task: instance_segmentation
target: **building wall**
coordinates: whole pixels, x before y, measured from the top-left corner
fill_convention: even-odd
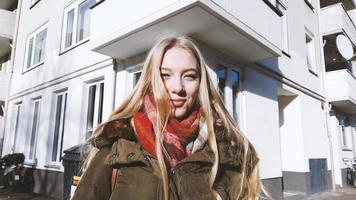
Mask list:
[[[287,8],[286,12],[288,33],[288,38],[283,39],[288,43],[288,49],[282,49],[288,56],[284,54],[280,57],[265,60],[261,62],[264,66],[299,85],[320,95],[323,95],[323,66],[321,54],[322,46],[320,38],[318,16],[319,14],[317,1],[315,1],[315,10],[310,9],[304,1],[299,1],[287,0],[282,2],[284,2]],[[313,71],[308,70],[307,64],[305,34],[307,33],[314,36],[315,44],[315,63],[316,69]]]
[[[75,77],[66,77],[66,79],[47,87],[43,87],[36,91],[17,98],[9,100],[9,120],[7,120],[4,148],[3,154],[8,154],[12,152],[11,149],[14,139],[14,125],[16,113],[14,107],[17,102],[22,102],[22,107],[20,113],[20,122],[18,132],[18,139],[16,145],[16,152],[24,152],[27,157],[28,154],[32,127],[33,109],[32,99],[40,97],[42,99],[41,103],[40,122],[38,133],[37,150],[36,156],[37,160],[36,168],[63,171],[63,167],[61,163],[51,163],[51,156],[53,141],[56,107],[56,100],[55,93],[64,89],[68,92],[67,102],[66,117],[63,144],[63,150],[67,149],[71,147],[85,142],[86,116],[87,103],[88,99],[87,84],[99,79],[104,80],[105,87],[104,92],[103,119],[107,119],[113,109],[114,75],[112,66],[109,62],[97,64],[96,71],[79,74]]]
[[[61,42],[63,38],[62,31],[64,12],[64,8],[74,1],[67,0],[63,1],[57,1],[49,0],[47,1],[41,1],[31,8],[30,1],[23,1],[21,12],[21,17],[19,23],[19,34],[17,39],[18,41],[16,48],[16,56],[14,62],[14,71],[13,78],[14,80],[11,85],[11,96],[15,95],[28,89],[66,75],[107,59],[108,57],[95,53],[89,50],[91,41],[86,42],[69,51],[65,52],[61,51]],[[48,26],[47,31],[46,50],[44,62],[43,64],[29,71],[24,72],[26,47],[28,36],[43,25]]]
[[[288,30],[288,37],[281,37],[281,18],[262,1],[246,1],[213,0],[220,7],[249,26],[284,52],[281,57],[265,60],[258,63],[243,63],[202,42],[198,42],[207,60],[213,81],[217,83],[216,69],[222,65],[241,72],[241,80],[240,105],[241,109],[239,126],[255,147],[260,157],[261,169],[261,176],[271,189],[274,197],[282,198],[282,189],[297,190],[310,194],[310,178],[309,159],[327,159],[329,172],[331,170],[329,142],[326,127],[325,111],[321,104],[324,98],[323,81],[322,45],[319,27],[319,1],[313,1],[315,9],[309,8],[304,1],[284,0]],[[49,0],[40,2],[31,8],[29,1],[24,1],[21,11],[22,15],[19,27],[18,44],[16,48],[13,80],[10,90],[9,113],[5,133],[4,154],[10,153],[14,138],[15,103],[22,102],[22,106],[19,130],[19,138],[16,151],[28,153],[30,132],[33,114],[32,98],[41,97],[40,129],[38,133],[37,150],[36,180],[43,182],[41,178],[51,173],[49,180],[60,176],[63,171],[62,163],[49,163],[52,149],[55,109],[55,92],[65,89],[68,93],[65,131],[63,146],[64,150],[84,142],[88,93],[86,85],[97,80],[104,80],[105,86],[103,120],[107,119],[109,115],[127,96],[133,89],[133,74],[141,70],[146,54],[141,52],[127,60],[115,60],[91,51],[92,45],[104,38],[135,25],[146,25],[140,23],[162,11],[169,13],[178,4],[190,4],[193,0],[172,0],[166,1],[160,0],[145,2],[130,1],[124,4],[120,1],[106,0],[93,10],[100,17],[92,19],[91,26],[96,28],[91,31],[90,40],[64,53],[61,48],[64,8],[73,1],[60,1]],[[43,24],[48,25],[46,46],[45,63],[24,73],[26,43],[28,36]],[[306,32],[315,38],[315,59],[316,67],[314,71],[308,70],[306,58],[305,36]],[[337,169],[345,168],[341,161],[344,156],[354,156],[349,152],[343,152],[336,148],[334,157],[338,162],[333,166]],[[52,193],[50,187],[61,185],[61,180],[53,185],[35,187],[36,192]],[[336,128],[333,133],[333,148],[338,142]],[[335,174],[336,179],[342,181],[341,174]],[[288,187],[282,186],[283,182],[291,183]],[[108,22],[114,25],[108,27]],[[328,184],[331,180],[328,175]]]

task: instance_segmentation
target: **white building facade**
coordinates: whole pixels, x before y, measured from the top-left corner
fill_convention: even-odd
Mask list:
[[[327,84],[337,85],[336,92],[341,92],[341,88],[348,87],[350,100],[356,93],[352,89],[356,84],[348,71],[334,78],[328,71],[328,62],[324,55],[323,42],[328,34],[324,33],[323,14],[325,8],[336,3],[331,1],[326,6],[317,0],[296,1],[292,0],[155,0],[149,1],[83,0],[19,0],[17,44],[13,46],[14,52],[11,83],[6,103],[6,120],[4,136],[3,155],[15,152],[26,153],[26,167],[34,168],[35,192],[64,197],[63,184],[64,179],[62,162],[63,150],[86,142],[96,125],[105,120],[130,92],[139,77],[147,52],[160,38],[172,35],[189,35],[197,41],[207,61],[212,78],[224,96],[226,107],[255,147],[260,157],[261,176],[267,188],[275,199],[301,198],[314,193],[332,189],[336,185],[343,186],[344,156],[353,161],[355,149],[352,110],[356,108],[352,101],[346,99],[340,100],[351,108],[341,109],[337,101],[332,99],[333,87]],[[355,4],[352,0],[341,2],[350,7],[350,13]],[[348,139],[339,138],[337,131],[343,131]],[[344,129],[338,129],[339,124],[344,124]],[[332,20],[325,20],[326,24],[332,24]],[[339,146],[341,140],[343,145],[348,151]]]
[[[1,135],[0,143],[1,147],[3,142],[2,137],[3,139],[4,131],[6,120],[6,116],[5,103],[9,92],[9,88],[12,66],[12,55],[13,51],[11,46],[15,43],[14,35],[15,35],[17,12],[16,7],[17,9],[17,1],[5,0],[0,2],[0,62],[0,137]]]
[[[356,18],[355,5],[354,1],[341,1],[337,3],[325,1],[321,11],[321,28],[323,37],[325,57],[325,93],[327,102],[330,104],[328,116],[329,134],[332,141],[334,161],[334,167],[335,185],[342,187],[346,185],[346,174],[347,168],[353,164],[356,157],[355,145],[356,123],[355,119],[356,109],[356,74],[354,61],[353,57],[348,59],[344,58],[343,53],[345,47],[337,42],[340,36],[345,38],[349,41],[353,55],[356,42],[356,28],[355,23]]]

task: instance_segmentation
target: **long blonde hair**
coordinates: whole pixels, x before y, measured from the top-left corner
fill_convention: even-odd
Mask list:
[[[166,165],[163,152],[164,148],[162,144],[163,131],[170,117],[171,109],[169,102],[169,96],[160,75],[160,68],[165,52],[169,49],[176,46],[183,48],[193,54],[198,61],[200,74],[200,80],[198,100],[203,112],[208,132],[208,144],[213,150],[215,159],[210,172],[209,181],[210,188],[213,194],[217,194],[213,188],[213,184],[217,175],[219,159],[218,150],[214,126],[218,122],[224,127],[228,134],[233,135],[233,141],[240,145],[243,157],[239,159],[242,161],[241,184],[236,199],[258,199],[260,196],[262,185],[259,175],[258,157],[256,151],[239,129],[225,107],[214,85],[209,76],[203,56],[195,43],[188,37],[183,36],[181,37],[174,37],[166,38],[158,42],[150,51],[147,56],[140,79],[137,84],[127,98],[123,102],[120,107],[113,111],[108,120],[97,127],[94,136],[103,135],[105,126],[111,122],[123,120],[131,118],[133,113],[138,111],[142,108],[144,93],[152,92],[155,103],[157,106],[157,130],[155,133],[156,149],[157,157],[163,181],[164,196],[166,200],[169,200],[169,182]],[[93,146],[88,159],[90,161],[97,151]]]

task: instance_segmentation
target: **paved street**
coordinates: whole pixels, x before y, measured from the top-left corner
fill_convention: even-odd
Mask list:
[[[59,200],[57,199],[56,199],[48,197],[41,195],[35,194],[21,193],[17,193],[5,191],[0,191],[0,200]]]
[[[356,200],[356,188],[345,188],[341,189],[336,190],[338,191],[332,192],[326,192],[321,194],[317,194],[312,196],[307,199],[310,200]]]

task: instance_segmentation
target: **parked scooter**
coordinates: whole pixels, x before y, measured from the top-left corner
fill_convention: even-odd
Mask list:
[[[347,184],[353,187],[356,187],[356,164],[354,163],[347,168],[346,178]]]
[[[15,154],[10,154],[5,156],[0,159],[0,188],[5,188],[14,187],[20,184],[23,179],[23,177],[22,173],[24,169],[23,162],[24,164],[25,157],[23,153],[13,153]]]

